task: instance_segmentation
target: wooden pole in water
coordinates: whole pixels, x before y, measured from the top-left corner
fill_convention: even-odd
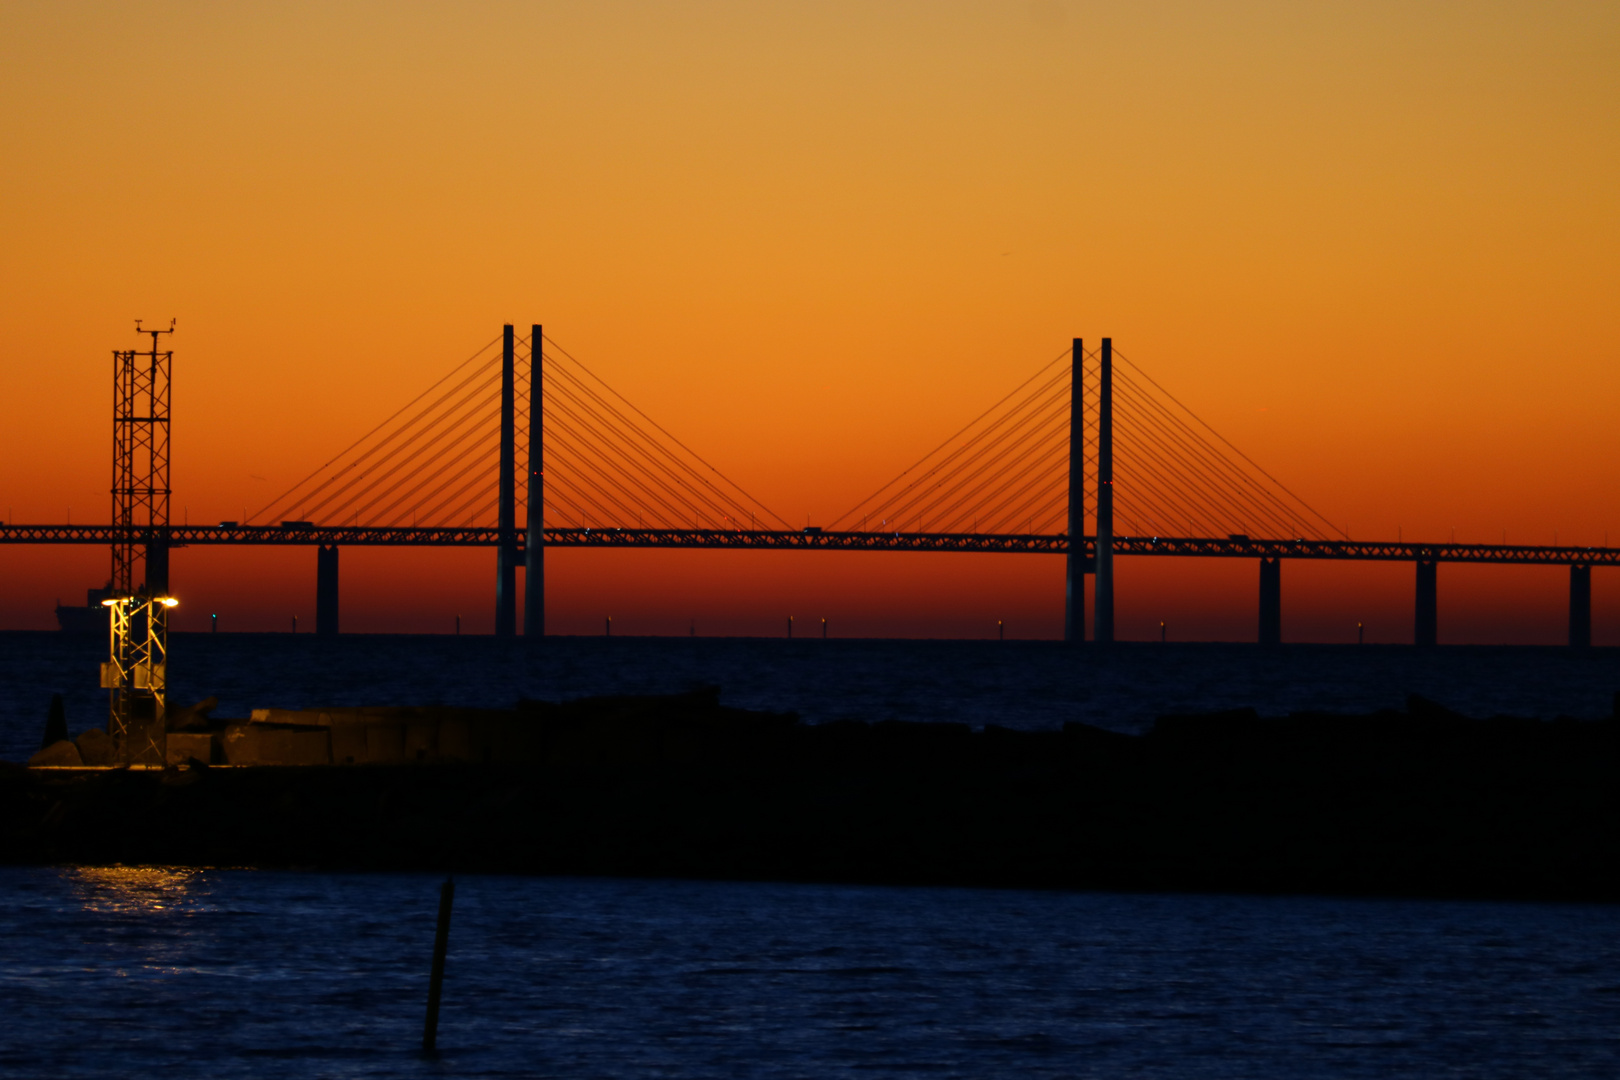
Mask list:
[[[429,993],[423,1037],[423,1054],[434,1054],[436,1044],[436,1034],[454,891],[453,878],[447,877],[441,888],[436,934],[432,962]]]

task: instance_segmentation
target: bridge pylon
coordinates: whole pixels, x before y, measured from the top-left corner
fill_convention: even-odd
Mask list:
[[[1279,645],[1282,639],[1281,630],[1281,557],[1262,557],[1260,561],[1258,641],[1262,645]]]
[[[1591,564],[1570,564],[1569,626],[1568,643],[1570,647],[1580,649],[1590,648],[1591,642]]]
[[[1436,646],[1438,638],[1438,562],[1431,553],[1423,553],[1416,561],[1416,570],[1414,624],[1414,645],[1428,647]]]
[[[1084,382],[1084,348],[1082,339],[1074,338],[1072,344],[1068,468],[1068,504],[1064,641],[1078,644],[1085,642],[1085,599],[1086,555],[1084,543],[1085,523],[1084,415],[1085,411]]]
[[[1099,356],[1099,371],[1097,456],[1096,537],[1095,545],[1094,638],[1099,643],[1112,643],[1115,637],[1113,551],[1114,503],[1113,367],[1111,338],[1103,337]]]
[[[514,325],[507,324],[503,326],[501,372],[499,473],[498,478],[498,533],[495,632],[498,637],[510,637],[516,634],[516,577],[517,563],[515,513],[515,347]]]
[[[336,636],[339,632],[339,545],[322,543],[317,547],[316,632],[318,636]]]
[[[525,563],[525,600],[523,633],[525,637],[543,638],[545,633],[544,512],[543,331],[542,324],[532,324],[529,358],[529,381],[528,482],[526,512]]]

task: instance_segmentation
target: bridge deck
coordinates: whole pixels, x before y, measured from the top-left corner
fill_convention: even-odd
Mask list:
[[[1063,554],[1069,550],[1068,535],[828,531],[602,528],[547,528],[544,535],[547,547],[972,552]],[[1113,551],[1118,556],[1273,558],[1362,561],[1427,561],[1563,565],[1620,565],[1620,549],[1603,547],[1455,544],[1406,542],[1114,536]],[[499,542],[499,530],[490,527],[254,526],[181,526],[167,528],[170,547],[213,545],[276,546],[496,547]],[[0,544],[105,544],[146,541],[146,534],[109,525],[12,525],[0,526]],[[1086,556],[1094,557],[1095,537],[1083,537]],[[522,531],[515,540],[519,552],[525,546]]]

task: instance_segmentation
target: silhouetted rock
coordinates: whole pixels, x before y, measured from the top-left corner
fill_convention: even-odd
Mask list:
[[[212,710],[218,706],[217,696],[210,696],[191,706],[172,710],[167,714],[165,724],[167,731],[195,732],[211,730],[209,715]]]
[[[30,767],[77,767],[83,764],[79,749],[73,742],[64,738],[51,744],[32,755],[28,763]]]
[[[1412,719],[1432,723],[1454,723],[1467,720],[1463,715],[1417,694],[1408,694],[1406,702],[1406,712]]]
[[[75,741],[84,765],[93,766],[110,766],[116,764],[116,749],[114,741],[103,729],[94,728],[82,733]]]
[[[262,710],[253,721],[215,722],[222,734],[171,733],[171,754],[219,736],[228,760],[288,763],[276,768],[78,772],[0,770],[0,861],[103,862],[779,879],[1127,889],[1436,895],[1620,901],[1620,724],[1499,717],[1475,720],[1417,698],[1406,711],[1264,717],[1251,710],[1163,717],[1145,738],[1070,723],[1058,732],[889,722],[803,725],[792,715],[728,709],[709,693],[524,703],[512,710],[433,708]],[[108,739],[98,731],[79,738],[85,759]]]
[[[189,764],[207,766],[214,761],[215,737],[209,732],[176,732],[172,731],[167,734],[165,741],[166,763],[173,765]]]
[[[41,749],[45,749],[56,743],[69,738],[62,695],[57,693],[52,695],[45,726]]]

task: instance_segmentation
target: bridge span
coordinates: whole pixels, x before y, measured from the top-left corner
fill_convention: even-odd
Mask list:
[[[1579,646],[1591,644],[1591,569],[1595,566],[1620,566],[1620,549],[1600,547],[1253,538],[1235,535],[1223,538],[1115,535],[1111,540],[1113,556],[1258,559],[1260,570],[1260,641],[1277,644],[1281,638],[1281,561],[1285,559],[1414,563],[1417,575],[1414,618],[1418,644],[1433,643],[1438,622],[1438,564],[1445,562],[1568,566],[1570,573],[1570,643]],[[0,525],[0,544],[138,544],[167,551],[188,546],[299,546],[319,549],[317,610],[336,623],[338,547],[502,547],[502,531],[497,527],[445,527],[319,526],[300,522],[280,525],[171,525],[161,532],[106,525]],[[549,548],[940,552],[1069,555],[1075,551],[1067,535],[788,530],[549,527],[543,530],[542,545]],[[1097,536],[1085,536],[1077,551],[1080,572],[1091,576],[1096,570]],[[518,561],[527,562],[526,534],[519,532],[511,544]]]
[[[547,548],[587,548],[956,552],[1068,555],[1072,547],[1066,534],[997,534],[800,530],[677,529],[614,527],[546,527],[542,543]],[[1389,562],[1440,562],[1582,566],[1620,566],[1620,548],[1300,539],[1224,538],[1114,535],[1110,541],[1115,556],[1286,559]],[[169,549],[195,546],[499,547],[502,533],[497,527],[323,526],[289,525],[181,525],[164,529]],[[151,543],[152,531],[105,525],[39,525],[0,525],[0,544],[73,544]],[[1087,536],[1080,542],[1087,573],[1094,572],[1097,537]],[[526,535],[520,531],[513,541],[518,552],[526,555]]]
[[[1053,555],[1066,558],[1065,640],[1084,642],[1088,599],[1094,640],[1114,638],[1114,560],[1123,557],[1240,558],[1259,564],[1259,642],[1281,642],[1281,567],[1285,559],[1413,563],[1415,644],[1437,643],[1438,567],[1442,562],[1569,566],[1569,643],[1582,648],[1591,642],[1591,570],[1620,564],[1620,548],[1357,540],[1272,476],[1113,347],[1109,337],[1089,351],[1078,338],[995,404],[825,527],[796,528],[652,419],[535,325],[525,338],[512,325],[371,431],[255,513],[214,525],[171,524],[168,509],[168,353],[151,350],[152,379],[115,391],[115,525],[0,524],[0,544],[109,544],[116,569],[151,597],[168,593],[169,550],[190,546],[304,546],[316,548],[317,633],[338,631],[338,560],[341,547],[482,547],[495,552],[496,634],[517,634],[518,567],[525,567],[523,633],[544,635],[546,548],[956,552]]]

